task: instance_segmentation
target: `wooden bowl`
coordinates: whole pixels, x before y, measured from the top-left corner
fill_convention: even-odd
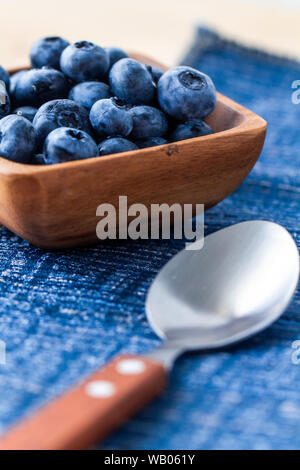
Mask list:
[[[205,204],[206,209],[220,202],[235,190],[242,182],[251,170],[261,153],[266,133],[266,122],[259,116],[224,96],[218,93],[217,105],[214,111],[206,120],[216,133],[211,135],[145,149],[66,163],[42,166],[16,163],[0,157],[0,222],[5,226],[32,244],[44,248],[61,248],[98,242],[96,235],[96,226],[100,219],[96,215],[96,209],[100,203],[112,203],[117,209],[119,195],[126,195],[128,199],[128,206],[134,203],[142,203],[148,207],[153,203]],[[146,57],[135,54],[130,55],[143,62],[167,69],[161,65]]]

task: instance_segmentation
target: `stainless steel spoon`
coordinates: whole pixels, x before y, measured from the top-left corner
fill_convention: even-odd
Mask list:
[[[0,442],[0,449],[77,449],[89,446],[126,420],[129,416],[161,391],[165,383],[167,372],[178,355],[189,350],[223,347],[246,338],[264,329],[279,317],[287,306],[297,285],[299,274],[299,257],[297,248],[292,238],[284,228],[271,222],[251,221],[229,227],[206,237],[202,250],[185,249],[168,262],[155,279],[149,291],[146,303],[147,317],[153,329],[165,342],[160,347],[146,356],[121,356],[74,388],[10,431]]]
[[[295,243],[290,235],[282,226],[266,221],[250,221],[237,224],[214,233],[205,238],[203,250],[183,250],[167,263],[153,282],[147,297],[146,306],[148,320],[154,331],[166,341],[162,347],[150,353],[149,357],[155,358],[170,367],[175,357],[187,350],[216,348],[228,345],[247,338],[267,327],[282,314],[290,301],[297,285],[299,274],[299,254]]]

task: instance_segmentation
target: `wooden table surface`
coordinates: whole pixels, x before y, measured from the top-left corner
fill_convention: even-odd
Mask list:
[[[18,66],[26,63],[30,45],[36,38],[46,35],[61,35],[72,41],[86,39],[105,45],[118,45],[129,50],[136,50],[152,56],[170,65],[175,64],[180,58],[192,39],[193,27],[201,22],[217,28],[228,36],[258,47],[264,47],[270,50],[300,58],[300,30],[299,26],[300,12],[300,3],[291,0],[274,2],[253,0],[176,0],[153,0],[149,2],[138,0],[53,0],[49,1],[37,0],[0,0],[1,18],[0,63],[7,67]]]

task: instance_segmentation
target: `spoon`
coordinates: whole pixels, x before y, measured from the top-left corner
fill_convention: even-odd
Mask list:
[[[298,282],[299,270],[298,250],[292,238],[284,228],[274,223],[263,221],[251,221],[234,225],[207,236],[202,250],[193,250],[191,245],[168,262],[156,277],[150,288],[146,302],[147,317],[153,329],[164,341],[160,347],[145,356],[121,356],[114,359],[106,366],[11,430],[1,440],[0,449],[78,449],[85,448],[98,441],[143,406],[162,390],[166,381],[167,372],[173,365],[176,358],[185,351],[223,347],[247,338],[267,327],[281,315],[290,301]]]

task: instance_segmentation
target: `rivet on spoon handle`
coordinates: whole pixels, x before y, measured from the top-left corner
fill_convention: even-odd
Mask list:
[[[99,441],[115,428],[125,421],[155,396],[161,392],[166,382],[166,371],[162,365],[145,358],[125,355],[117,357],[104,368],[95,373],[73,389],[39,410],[31,417],[12,428],[0,441],[0,450],[67,450],[84,449]]]

